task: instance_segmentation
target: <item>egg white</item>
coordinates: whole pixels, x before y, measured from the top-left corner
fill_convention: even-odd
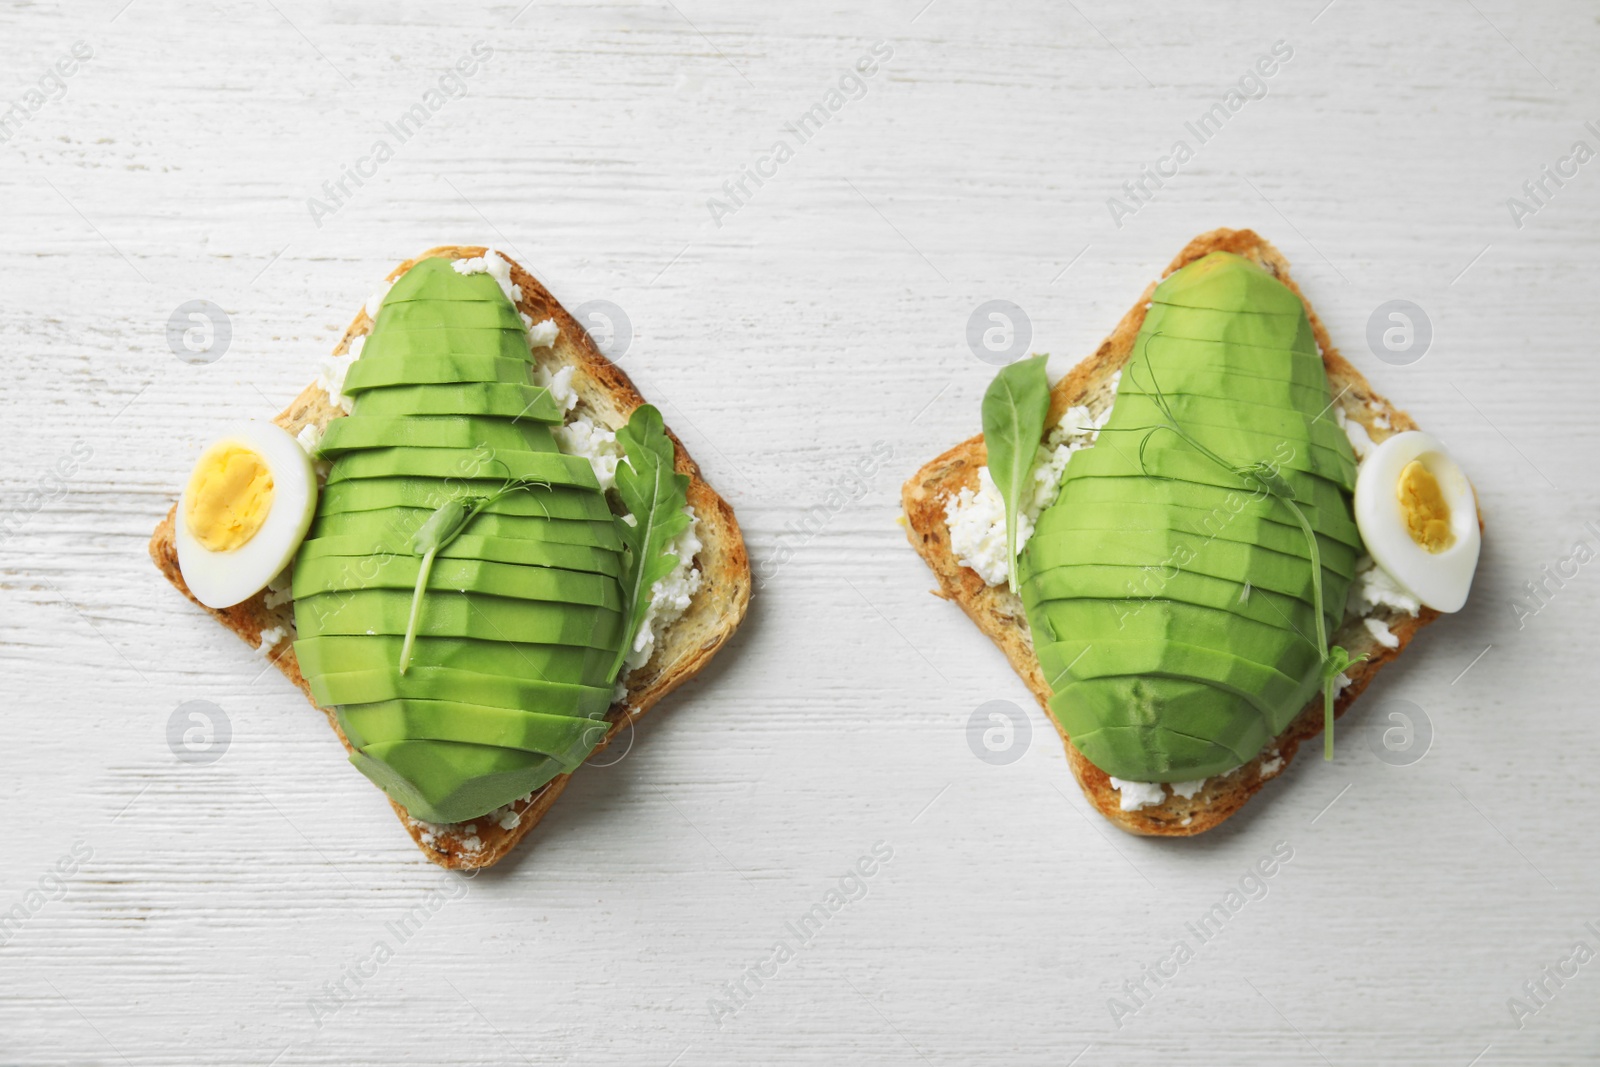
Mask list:
[[[200,458],[220,446],[233,442],[259,455],[273,478],[274,493],[267,517],[252,538],[233,550],[216,552],[204,547],[187,526],[187,515],[192,470],[176,507],[175,540],[180,571],[191,593],[205,606],[216,609],[234,606],[260,591],[289,564],[301,544],[314,516],[318,487],[311,459],[294,437],[270,422],[249,422],[207,445]]]
[[[1360,464],[1354,496],[1354,511],[1359,530],[1371,557],[1394,581],[1427,607],[1443,612],[1456,612],[1464,605],[1471,586],[1481,547],[1475,492],[1467,478],[1436,437],[1418,430],[1395,434],[1374,448]],[[1450,512],[1451,545],[1439,553],[1430,553],[1409,535],[1397,490],[1402,470],[1416,459],[1435,477]]]

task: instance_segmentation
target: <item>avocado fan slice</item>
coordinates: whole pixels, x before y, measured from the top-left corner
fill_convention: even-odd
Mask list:
[[[1168,600],[1213,608],[1295,632],[1306,642],[1314,645],[1316,632],[1314,608],[1308,600],[1252,586],[1186,571],[1161,573],[1147,568],[1086,565],[1056,569],[1028,579],[1034,584],[1029,591],[1040,601],[1029,609],[1029,620],[1038,638],[1049,640],[1069,632],[1058,629],[1052,621],[1055,605],[1075,599],[1104,600],[1114,609],[1115,618],[1136,614],[1152,603]],[[1342,616],[1342,605],[1336,610],[1325,604],[1324,625],[1333,626]]]
[[[1258,711],[1247,701],[1203,683],[1167,677],[1137,675],[1105,677],[1067,683],[1051,697],[1050,708],[1081,752],[1097,766],[1148,765],[1149,781],[1195,780],[1224,773],[1246,762],[1274,736]],[[1167,726],[1166,722],[1183,723],[1183,728]]]
[[[359,451],[338,457],[329,472],[327,484],[334,485],[353,480],[402,476],[407,470],[420,477],[449,479],[454,478],[480,480],[495,478],[547,483],[551,485],[599,489],[599,483],[590,464],[581,457],[554,452],[498,451],[491,449],[416,448],[397,446]]]
[[[571,545],[521,537],[473,537],[463,536],[450,543],[435,559],[469,560],[589,573],[619,578],[622,572],[621,552],[584,545]],[[372,571],[385,556],[411,553],[403,546],[375,548],[370,540],[360,537],[325,537],[302,546],[301,562],[326,561],[342,574],[358,576]],[[336,582],[329,588],[356,588],[355,584]]]
[[[547,755],[569,767],[581,762],[606,735],[608,724],[600,719],[556,715],[451,701],[410,699],[340,707],[337,714],[341,727],[354,747],[361,749],[376,743],[409,740],[455,741]]]
[[[416,631],[418,636],[466,637],[513,642],[576,645],[616,648],[620,642],[623,622],[620,612],[606,608],[510,598],[480,593],[443,589],[430,585]],[[356,589],[313,594],[297,599],[297,622],[301,605],[305,605],[305,624],[297,627],[300,634],[309,637],[331,634],[405,634],[410,616],[412,590],[395,589]]]
[[[1212,530],[1229,515],[1254,517],[1300,530],[1292,515],[1279,500],[1258,486],[1254,490],[1201,484],[1174,479],[1141,477],[1097,477],[1077,480],[1069,487],[1063,485],[1062,496],[1070,495],[1071,511],[1112,510],[1132,502],[1202,513],[1203,529]],[[1319,545],[1334,540],[1361,554],[1363,545],[1353,516],[1319,516],[1326,525],[1315,529]]]
[[[1272,590],[1311,601],[1312,571],[1309,560],[1302,555],[1282,553],[1256,545],[1224,540],[1201,541],[1160,529],[1143,531],[1069,530],[1044,537],[1033,556],[1025,579],[1036,581],[1058,567],[1079,567],[1089,565],[1118,565],[1130,558],[1142,558],[1152,567],[1185,571],[1240,583],[1250,581],[1253,587]],[[1349,580],[1349,576],[1322,565],[1323,580]]]
[[[430,513],[451,499],[491,496],[504,485],[504,477],[474,480],[452,477],[394,476],[346,481],[325,487],[318,500],[317,515],[320,522],[330,515],[358,512],[380,511],[391,508],[420,509]],[[573,486],[552,486],[548,488],[508,494],[495,501],[483,514],[535,516],[546,518],[612,522],[614,517],[603,495],[587,487]]]
[[[506,383],[531,386],[531,364],[526,356],[514,357],[459,351],[446,354],[397,356],[368,355],[364,352],[348,369],[343,388],[345,394],[356,397],[369,390],[380,388],[434,384],[487,383]]]
[[[562,424],[563,415],[548,390],[537,386],[500,382],[464,382],[445,385],[404,385],[370,389],[362,394],[363,417],[415,415],[489,416],[554,425]]]
[[[1225,771],[1253,755],[1297,713],[1320,682],[1310,549],[1290,507],[1232,468],[1268,460],[1308,521],[1319,547],[1338,542],[1320,569],[1325,621],[1337,622],[1361,541],[1349,507],[1356,466],[1348,442],[1328,429],[1329,391],[1312,330],[1298,295],[1243,257],[1214,253],[1183,268],[1158,285],[1120,384],[1110,420],[1093,446],[1074,455],[1020,562],[1021,590],[1041,664],[1052,684],[1051,710],[1082,752],[1109,774],[1133,781],[1182,781]],[[1170,429],[1145,436],[1169,411],[1183,432],[1220,458],[1210,458]]]
[[[434,329],[497,329],[518,331],[526,328],[521,316],[508,300],[459,300],[452,297],[393,301],[385,300],[374,323],[372,336],[380,337],[389,332],[405,330],[414,331]]]
[[[425,667],[439,667],[482,675],[496,675],[513,679],[535,679],[601,688],[610,684],[607,675],[615,650],[573,646],[508,642],[460,638],[421,637],[413,645],[410,670]],[[400,635],[337,635],[299,639],[294,648],[303,671],[323,674],[390,669],[397,663],[403,639]]]
[[[403,740],[373,743],[350,754],[350,762],[418,820],[443,824],[467,822],[523,797],[577,766],[565,765],[548,756],[512,749],[445,741]]]
[[[1047,525],[1041,520],[1032,536],[1043,537],[1071,530],[1119,530],[1140,531],[1164,529],[1190,538],[1190,543],[1220,540],[1256,545],[1309,561],[1308,548],[1301,529],[1263,516],[1228,512],[1220,502],[1211,509],[1139,502],[1120,503],[1114,508],[1084,508],[1055,511]],[[1347,577],[1354,577],[1359,551],[1342,542],[1318,535],[1319,553],[1323,566]]]
[[[332,463],[311,534],[298,553],[295,581],[299,663],[319,704],[336,708],[357,750],[351,761],[415,817],[437,822],[471,820],[525,795],[584,759],[601,733],[613,693],[611,671],[622,636],[621,547],[612,511],[587,459],[558,452],[551,431],[565,416],[548,391],[532,384],[533,358],[525,321],[491,274],[463,274],[446,258],[420,260],[392,286],[344,383],[354,413],[332,424],[321,445]],[[397,668],[421,564],[412,538],[445,503],[494,496],[516,482],[438,554],[418,603],[417,635],[404,675]]]
[[[506,514],[492,507],[478,515],[469,527],[473,533],[464,536],[512,538],[529,540],[542,545],[548,543],[591,547],[620,551],[623,547],[614,519],[566,519],[527,515]],[[386,550],[409,552],[413,537],[432,514],[434,509],[393,507],[377,512],[355,512],[321,516],[316,520],[310,535],[313,539],[346,538],[360,540],[362,552]],[[449,554],[451,544],[441,555]]]
[[[511,599],[601,607],[620,612],[623,606],[620,589],[614,578],[602,574],[477,560],[444,557],[435,559],[428,578],[429,589],[479,593]],[[344,567],[336,556],[305,560],[294,571],[292,591],[298,597],[337,592],[374,589],[412,591],[419,577],[421,558],[408,553],[371,556],[366,567]]]
[[[403,677],[393,670],[384,668],[322,674],[310,681],[314,697],[324,706],[364,704],[399,699],[435,699],[509,708],[537,708],[541,713],[603,719],[610,705],[611,689],[525,677],[480,674],[451,668],[412,666]]]
[[[514,328],[445,327],[430,329],[409,329],[395,328],[369,334],[363,346],[358,362],[386,362],[399,359],[414,367],[425,367],[431,359],[458,354],[501,359],[527,365],[532,357],[528,335],[520,324]]]
[[[1236,312],[1247,311],[1259,314],[1282,314],[1304,318],[1305,310],[1299,296],[1254,262],[1234,253],[1213,252],[1169,275],[1157,285],[1152,296],[1153,301],[1182,306]]]
[[[1140,352],[1148,339],[1157,338],[1157,344],[1177,340],[1217,342],[1271,349],[1287,349],[1318,356],[1319,350],[1313,331],[1303,315],[1267,315],[1206,309],[1195,309],[1152,303],[1145,316],[1135,353]]]
[[[317,451],[324,459],[331,459],[350,451],[396,447],[442,448],[466,450],[489,449],[500,451],[555,453],[559,451],[547,425],[534,421],[490,416],[431,415],[381,416],[361,414],[332,420]]]
[[[441,257],[432,257],[420,261],[394,281],[384,296],[383,305],[418,300],[442,300],[488,302],[510,304],[495,277],[487,272],[467,274],[454,268],[456,261]]]
[[[1349,439],[1334,417],[1331,405],[1320,418],[1307,419],[1297,411],[1287,412],[1281,408],[1233,403],[1218,405],[1212,400],[1200,400],[1197,405],[1191,395],[1163,390],[1165,402],[1184,427],[1209,426],[1241,430],[1297,445],[1303,443],[1339,453],[1349,445]],[[1156,404],[1154,394],[1135,391],[1128,393],[1121,410],[1114,412],[1115,425],[1122,427],[1154,426],[1164,424],[1165,417]],[[1270,454],[1273,448],[1269,443],[1265,450]]]

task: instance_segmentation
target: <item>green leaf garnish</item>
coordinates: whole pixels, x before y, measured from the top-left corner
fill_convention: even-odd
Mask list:
[[[1013,594],[1018,590],[1017,561],[1017,531],[1023,501],[1031,496],[1033,472],[1049,409],[1049,386],[1045,367],[1048,356],[1040,355],[1018,361],[1001,369],[986,391],[982,404],[982,422],[990,475],[1005,505],[1008,584]]]
[[[1155,405],[1165,418],[1164,422],[1150,429],[1140,443],[1139,460],[1143,467],[1145,449],[1154,434],[1164,429],[1176,435],[1194,450],[1244,480],[1259,485],[1263,491],[1284,505],[1304,535],[1312,570],[1312,584],[1316,631],[1315,649],[1319,656],[1319,667],[1325,706],[1325,760],[1333,759],[1333,681],[1350,664],[1365,659],[1365,655],[1352,660],[1341,646],[1329,648],[1324,609],[1323,579],[1319,545],[1313,527],[1296,501],[1292,485],[1283,476],[1275,464],[1260,462],[1244,465],[1234,464],[1206,447],[1181,425],[1156,379],[1154,368],[1149,366]]]
[[[624,451],[624,460],[617,465],[615,487],[629,515],[617,517],[616,528],[627,550],[623,579],[624,637],[608,677],[615,683],[648,609],[654,584],[672,573],[680,560],[668,549],[690,524],[687,501],[688,476],[674,471],[675,450],[658,409],[645,404],[634,411],[627,424],[616,432]]]
[[[1325,735],[1324,754],[1325,760],[1331,761],[1333,757],[1334,705],[1335,690],[1337,678],[1350,666],[1368,658],[1367,652],[1352,658],[1342,646],[1335,645],[1331,647],[1321,666],[1325,716],[1324,721]]]

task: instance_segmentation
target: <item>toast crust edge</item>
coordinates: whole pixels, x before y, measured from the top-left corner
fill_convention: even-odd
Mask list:
[[[732,507],[709,485],[681,441],[669,428],[677,471],[691,477],[687,497],[698,518],[702,548],[696,559],[703,576],[701,589],[686,612],[661,635],[651,659],[627,677],[627,697],[607,712],[608,733],[589,758],[605,750],[622,732],[669,693],[696,675],[735,631],[747,612],[752,585],[748,553]],[[627,374],[601,353],[586,331],[541,283],[507,255],[496,251],[510,263],[512,280],[523,292],[517,308],[537,321],[553,317],[560,330],[554,346],[539,361],[575,368],[572,384],[586,412],[608,427],[620,426],[645,401]],[[440,825],[413,819],[401,805],[389,801],[407,831],[428,860],[448,869],[480,869],[497,863],[543,819],[566,786],[571,774],[562,774],[494,820],[485,815],[473,823]],[[265,590],[236,606],[219,610],[206,608],[193,597],[179,572],[174,536],[175,502],[153,533],[148,550],[157,567],[173,586],[251,646],[259,646],[262,632],[277,625],[293,635],[292,602],[267,608]],[[322,428],[343,414],[317,383],[310,384],[272,421],[293,435],[309,424]],[[309,686],[299,669],[289,636],[267,651],[272,664],[311,700]],[[387,277],[392,283],[423,259],[441,257],[461,260],[486,255],[485,246],[438,246],[400,264]],[[374,323],[362,305],[333,352],[344,355],[355,338],[367,334]],[[330,709],[320,709],[348,752],[351,747]]]
[[[1292,762],[1302,743],[1322,732],[1324,715],[1320,696],[1311,701],[1264,751],[1231,773],[1211,779],[1191,799],[1168,795],[1163,803],[1125,812],[1108,776],[1079,752],[1047,707],[1051,693],[1035,657],[1022,602],[1004,587],[990,587],[972,570],[956,562],[944,517],[946,499],[964,488],[977,488],[977,470],[986,464],[986,447],[979,433],[922,466],[903,486],[902,503],[908,539],[939,582],[932,595],[955,602],[1005,655],[1035,697],[1062,740],[1071,770],[1091,805],[1118,828],[1143,836],[1192,836],[1221,825]],[[1348,418],[1361,423],[1376,444],[1395,433],[1419,428],[1411,417],[1375,391],[1361,373],[1338,353],[1317,314],[1289,273],[1289,263],[1275,247],[1252,231],[1220,228],[1193,238],[1161,274],[1162,278],[1212,251],[1236,252],[1266,269],[1301,298],[1338,402]],[[1156,284],[1152,282],[1093,354],[1076,365],[1052,387],[1049,422],[1052,426],[1068,408],[1097,393],[1109,392],[1111,376],[1127,362]],[[1372,614],[1385,620],[1398,643],[1393,649],[1382,646],[1360,622],[1341,627],[1334,638],[1354,654],[1369,653],[1369,658],[1344,672],[1351,682],[1335,699],[1335,716],[1341,717],[1387,662],[1392,662],[1439,613],[1424,606],[1416,617],[1382,608]],[[1389,427],[1374,423],[1383,416]]]

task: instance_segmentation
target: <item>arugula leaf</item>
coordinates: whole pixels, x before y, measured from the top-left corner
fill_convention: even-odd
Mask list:
[[[617,465],[615,487],[629,515],[617,518],[616,527],[628,553],[622,578],[625,622],[623,639],[608,677],[616,681],[648,609],[653,585],[670,574],[680,560],[668,549],[690,524],[687,508],[688,476],[674,471],[675,450],[658,409],[645,404],[634,411],[627,425],[617,430],[617,439],[624,449],[624,460]]]
[[[982,422],[990,474],[1005,504],[1009,588],[1014,593],[1018,590],[1017,563],[1017,532],[1023,502],[1032,495],[1032,475],[1049,408],[1049,386],[1045,367],[1048,356],[1040,355],[1015,362],[1001,369],[986,391],[982,404]]]

